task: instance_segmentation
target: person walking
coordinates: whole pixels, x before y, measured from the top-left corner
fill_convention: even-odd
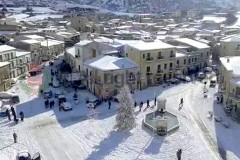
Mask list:
[[[154,102],[154,106],[156,106],[157,98],[155,96]]]
[[[53,109],[55,105],[55,101],[53,100],[52,100],[52,107]]]
[[[45,99],[45,108],[48,108],[49,102],[48,98],[46,101]]]
[[[183,149],[179,149],[177,152],[177,159],[180,160],[181,160],[182,150]]]
[[[183,98],[181,98],[179,106],[180,107],[184,106],[183,105]]]
[[[6,110],[6,114],[7,116],[9,121],[11,121],[11,117],[9,109]]]
[[[22,111],[19,113],[22,123],[24,120],[24,113]]]
[[[141,111],[143,104],[143,102],[141,100],[139,107],[139,111]]]
[[[147,100],[147,108],[149,108],[150,107],[149,102],[149,100]]]
[[[108,103],[109,105],[108,109],[111,109],[111,104],[110,99]]]
[[[13,106],[10,107],[12,108],[10,108],[13,116],[16,115],[16,114],[15,110]]]
[[[14,131],[13,135],[14,143],[17,143],[17,135]]]
[[[136,100],[134,103],[134,107],[136,108],[137,104]]]

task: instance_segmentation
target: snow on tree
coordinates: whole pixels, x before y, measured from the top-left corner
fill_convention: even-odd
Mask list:
[[[123,131],[132,129],[136,125],[135,121],[134,108],[134,102],[128,86],[124,86],[120,91],[119,95],[117,97],[119,101],[118,111],[118,115],[116,117],[116,123],[117,123],[115,127],[120,131]]]

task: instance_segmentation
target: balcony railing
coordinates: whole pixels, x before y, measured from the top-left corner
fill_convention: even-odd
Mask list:
[[[158,56],[158,59],[164,59],[164,56]]]
[[[181,65],[176,65],[177,70],[178,69],[182,67]]]
[[[146,74],[146,76],[148,76],[152,75],[152,74],[149,70]]]
[[[147,57],[146,60],[148,62],[153,61],[153,57]]]
[[[157,70],[157,74],[159,74],[163,73],[163,70]]]
[[[232,93],[229,93],[229,98],[237,102],[240,102],[240,95],[236,95]]]

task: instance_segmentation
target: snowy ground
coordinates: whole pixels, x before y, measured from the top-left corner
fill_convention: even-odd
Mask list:
[[[219,160],[218,147],[221,153],[231,160],[239,159],[233,156],[235,154],[240,158],[240,149],[238,146],[240,142],[239,126],[226,117],[222,111],[222,107],[215,104],[213,100],[216,89],[209,89],[209,97],[203,100],[203,84],[199,82],[192,82],[192,83],[173,85],[167,88],[163,88],[160,86],[146,89],[142,91],[138,91],[134,93],[133,97],[137,102],[151,100],[151,104],[153,104],[154,95],[167,99],[167,109],[178,116],[180,123],[180,127],[178,131],[167,136],[161,137],[155,135],[150,131],[142,126],[142,121],[145,114],[151,112],[155,109],[145,109],[146,105],[145,103],[143,111],[139,112],[137,106],[136,111],[137,126],[130,132],[120,133],[114,130],[116,110],[116,103],[113,103],[112,108],[108,110],[108,104],[104,103],[100,106],[96,108],[97,116],[89,116],[90,110],[86,108],[85,97],[95,97],[87,91],[79,91],[80,104],[75,106],[72,102],[73,92],[62,89],[67,98],[73,105],[73,110],[66,112],[59,112],[57,107],[51,110],[44,108],[43,97],[31,96],[30,98],[20,86],[17,92],[21,97],[22,103],[16,106],[17,113],[23,110],[26,118],[24,122],[17,125],[4,118],[0,119],[0,160],[12,160],[16,151],[28,149],[32,155],[33,153],[40,152],[44,160],[80,160],[84,159],[91,160],[98,160],[103,159],[114,160],[118,160],[122,159],[127,160],[156,160],[172,160],[176,159],[176,152],[180,147],[183,151],[183,159],[192,160]],[[215,114],[223,117],[224,121],[229,121],[232,126],[228,129],[224,128],[223,126],[207,118],[207,113],[209,110],[214,111]],[[19,138],[19,143],[13,145],[12,135],[13,131],[17,133]],[[184,98],[184,106],[180,111],[178,107],[180,98]]]

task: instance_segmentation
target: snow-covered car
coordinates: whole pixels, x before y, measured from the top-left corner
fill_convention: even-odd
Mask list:
[[[16,84],[18,79],[16,78],[11,78],[10,82],[11,82],[12,85]]]
[[[216,117],[215,115],[215,121],[217,122],[221,122],[222,121],[222,117]]]
[[[190,82],[191,80],[191,78],[187,76],[182,75],[178,75],[177,77],[176,75],[176,78],[184,82]]]
[[[61,108],[65,111],[73,110],[72,109],[72,105],[68,102],[62,102],[60,105]]]
[[[172,84],[179,84],[180,82],[177,78],[173,78],[166,81],[169,82]]]
[[[210,82],[210,87],[215,87],[217,82],[217,81],[216,77],[215,77],[211,79]]]
[[[206,76],[203,72],[199,72],[198,75],[199,80],[200,79],[204,79]]]
[[[58,98],[59,95],[63,95],[63,92],[59,90],[57,90],[54,95],[56,99],[57,98]]]
[[[57,56],[56,56],[52,59],[57,60],[60,58]]]
[[[19,152],[18,152],[16,156],[16,160],[41,160],[41,157],[39,153],[36,153],[32,158],[31,155],[28,151],[21,151]]]
[[[94,99],[96,100],[87,100],[86,103],[88,104],[88,108],[92,108],[96,108],[97,106],[102,104],[102,100],[98,99]],[[93,104],[93,107],[92,106]]]
[[[204,68],[205,72],[212,72],[212,68],[211,67],[208,67]]]

